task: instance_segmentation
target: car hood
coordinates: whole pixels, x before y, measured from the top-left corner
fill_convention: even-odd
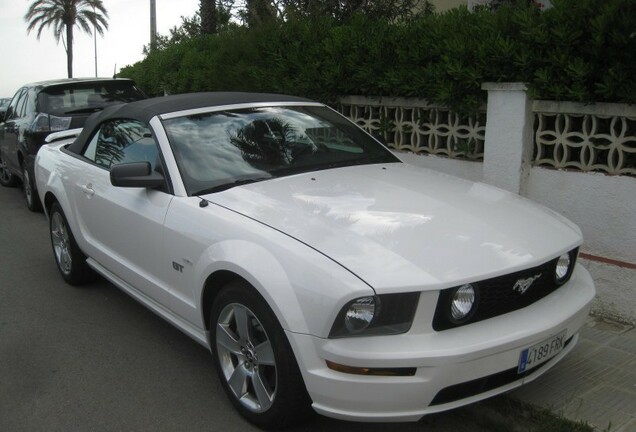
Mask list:
[[[578,246],[582,240],[578,227],[559,215],[526,199],[482,183],[474,183],[434,171],[399,163],[367,165],[312,172],[241,186],[203,197],[210,201],[267,225],[304,243],[350,270],[378,292],[439,289],[496,276],[540,264]]]

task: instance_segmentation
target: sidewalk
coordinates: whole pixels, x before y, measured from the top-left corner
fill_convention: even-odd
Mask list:
[[[636,331],[634,327],[606,321],[599,318],[590,317],[581,331],[581,337],[576,347],[563,360],[547,373],[534,381],[510,393],[510,396],[531,404],[549,409],[555,413],[572,420],[586,422],[601,431],[620,432],[636,432]]]

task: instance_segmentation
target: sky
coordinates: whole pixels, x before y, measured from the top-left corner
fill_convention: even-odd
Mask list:
[[[67,77],[66,64],[66,53],[62,42],[56,43],[52,29],[43,29],[40,40],[36,39],[37,30],[27,34],[27,25],[23,18],[32,0],[0,0],[0,83],[0,97],[11,97],[22,85],[32,82]],[[103,36],[97,36],[97,68],[99,77],[112,77],[116,66],[118,70],[124,66],[143,60],[142,52],[144,45],[149,45],[150,23],[149,13],[151,0],[102,0],[109,14],[109,28]],[[156,0],[157,14],[157,31],[161,34],[167,34],[169,29],[181,23],[181,16],[191,17],[198,9],[200,0]],[[74,77],[95,77],[95,54],[93,37],[86,34],[74,27],[74,52],[73,73]]]

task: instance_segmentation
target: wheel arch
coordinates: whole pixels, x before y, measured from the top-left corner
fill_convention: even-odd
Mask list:
[[[228,270],[218,270],[208,276],[205,282],[202,295],[201,302],[204,324],[206,331],[210,331],[210,319],[211,309],[215,299],[224,287],[233,281],[240,280],[249,284],[249,282],[238,274]]]
[[[246,240],[228,240],[210,247],[195,266],[195,270],[199,275],[199,285],[202,291],[199,297],[200,313],[206,330],[209,330],[210,309],[219,292],[229,283],[236,280],[244,281],[270,308],[283,328],[289,330],[305,333],[309,331],[307,320],[302,314],[303,309],[295,292],[286,267],[272,254],[261,246]]]
[[[57,198],[53,192],[49,191],[47,191],[44,196],[43,203],[44,210],[46,215],[49,216],[51,207],[55,202],[59,202]]]
[[[45,215],[50,219],[50,210],[54,203],[58,203],[64,213],[70,229],[74,236],[80,250],[85,250],[85,243],[81,235],[81,229],[76,218],[68,196],[61,184],[60,178],[56,175],[52,175],[46,182],[42,184],[42,191],[38,190],[38,197],[41,201]]]

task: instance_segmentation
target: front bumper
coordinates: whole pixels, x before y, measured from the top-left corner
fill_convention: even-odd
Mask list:
[[[422,292],[416,318],[410,331],[404,335],[365,337],[343,339],[324,339],[306,335],[288,333],[315,410],[321,414],[341,419],[361,421],[415,421],[426,414],[447,410],[483,399],[515,388],[540,376],[569,352],[577,342],[579,329],[585,322],[595,291],[593,282],[588,272],[579,265],[568,283],[552,294],[523,309],[466,326],[439,332],[432,331],[431,322],[437,299],[437,293]],[[516,375],[516,370],[522,350],[566,329],[568,344],[558,355],[525,375]],[[416,368],[415,376],[377,376],[355,375],[335,371],[327,367],[326,360],[347,366],[377,368]]]

